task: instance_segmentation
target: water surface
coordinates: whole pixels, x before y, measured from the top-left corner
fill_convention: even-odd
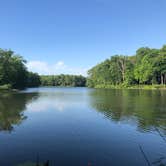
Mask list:
[[[38,155],[40,163],[49,160],[51,166],[85,166],[89,165],[96,166],[146,166],[147,162],[145,156],[152,165],[156,165],[166,164],[166,91],[150,90],[99,90],[84,88],[33,88],[17,93],[0,93],[0,166],[30,166],[28,162],[35,163]]]

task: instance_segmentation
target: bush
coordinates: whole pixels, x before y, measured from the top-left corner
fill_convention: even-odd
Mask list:
[[[5,84],[0,86],[0,90],[11,90],[11,87],[13,87],[9,84]]]

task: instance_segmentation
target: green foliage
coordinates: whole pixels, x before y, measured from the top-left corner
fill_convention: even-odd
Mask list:
[[[25,87],[26,83],[27,71],[25,65],[25,61],[21,56],[15,55],[13,51],[9,50],[4,50],[0,49],[0,85],[9,84],[14,88],[20,88]]]
[[[132,56],[115,55],[101,63],[95,66],[91,69],[88,71],[88,75],[87,86],[92,87],[126,87],[134,85],[143,84],[149,85],[154,84],[166,84],[166,45],[159,49],[151,49],[147,47],[143,47],[139,49],[136,51],[136,55]]]
[[[166,85],[166,44],[160,49],[151,49],[147,47],[142,47],[136,51],[136,55],[132,56],[116,55],[95,66],[88,71],[88,79],[82,76],[72,75],[63,75],[65,74],[58,75],[40,76],[36,73],[28,72],[25,65],[26,61],[19,55],[15,55],[13,51],[9,50],[4,50],[0,49],[0,89],[7,89],[14,88],[18,89],[27,87],[44,86],[68,86],[79,87],[83,86],[94,87],[125,87],[137,85],[146,85],[159,84]]]
[[[15,55],[13,51],[9,50],[4,50],[0,49],[0,90],[4,89],[6,90],[12,88],[19,89],[27,87],[36,87],[41,85],[44,86],[66,86],[81,87],[86,85],[86,78],[80,75],[79,76],[75,75],[62,75],[64,74],[59,75],[41,76],[40,76],[36,73],[28,72],[26,67],[25,64],[26,62],[21,56]]]
[[[11,85],[9,84],[5,84],[0,86],[0,90],[10,90],[11,89]]]
[[[14,88],[19,89],[24,88],[28,86],[33,87],[31,86],[36,86],[40,84],[40,79],[38,75],[34,73],[28,72],[26,67],[25,65],[26,61],[21,56],[17,55],[15,55],[13,51],[9,50],[4,50],[0,49],[0,87],[1,87],[0,89],[6,89]]]
[[[40,76],[41,82],[41,86],[65,86],[80,87],[84,87],[86,84],[86,78],[80,75],[66,75],[63,74],[59,75],[46,75]]]
[[[138,81],[139,79],[139,83],[145,83],[143,84],[147,83],[151,84],[152,79],[153,75],[153,64],[151,62],[150,56],[149,58],[147,54],[146,56],[143,57],[140,64],[138,65],[136,65],[135,70],[135,77]]]
[[[40,77],[37,73],[29,72],[28,71],[27,82],[27,86],[30,87],[36,87],[40,85],[41,83]]]

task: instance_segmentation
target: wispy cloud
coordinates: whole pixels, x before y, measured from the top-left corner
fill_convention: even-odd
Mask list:
[[[66,65],[63,61],[59,61],[53,64],[50,64],[46,62],[42,61],[30,61],[27,63],[27,67],[29,71],[36,72],[40,74],[48,75],[55,74],[72,74],[81,75],[79,74],[86,76],[87,74],[87,72],[88,68],[71,67]]]

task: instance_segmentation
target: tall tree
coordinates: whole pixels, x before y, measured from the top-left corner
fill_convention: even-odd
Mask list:
[[[139,48],[134,56],[129,56],[117,55],[113,56],[110,58],[99,64],[98,64],[88,71],[88,76],[87,85],[93,87],[102,87],[105,85],[123,85],[144,84],[166,84],[166,45],[159,49],[151,49],[147,47],[145,47]]]
[[[26,86],[27,72],[27,70],[25,64],[26,62],[21,56],[15,55],[13,51],[9,50],[4,50],[0,49],[0,84],[9,84],[14,88],[22,88]]]

